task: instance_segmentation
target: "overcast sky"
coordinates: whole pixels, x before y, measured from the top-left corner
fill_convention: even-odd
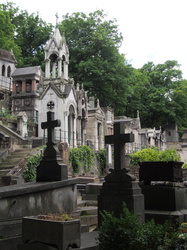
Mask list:
[[[9,2],[14,2],[22,10],[27,10],[30,14],[33,13],[39,12],[42,19],[47,22],[51,23],[55,25],[56,21],[55,14],[58,13],[60,22],[62,20],[62,16],[68,13],[71,14],[74,12],[83,12],[87,14],[98,9],[104,11],[110,19],[117,18],[117,22],[124,38],[123,44],[119,52],[126,54],[126,58],[135,68],[139,68],[149,61],[152,61],[156,64],[163,63],[167,60],[177,60],[181,67],[183,73],[183,77],[187,79],[187,0],[92,0],[54,0],[50,1],[42,0],[9,0]],[[0,0],[3,4],[7,1]]]

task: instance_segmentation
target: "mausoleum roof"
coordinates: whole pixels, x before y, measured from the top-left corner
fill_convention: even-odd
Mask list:
[[[5,60],[16,64],[17,62],[13,53],[2,49],[0,49],[0,59],[4,59]]]
[[[18,76],[29,75],[40,75],[40,66],[34,66],[32,67],[18,68],[13,72],[12,77]]]

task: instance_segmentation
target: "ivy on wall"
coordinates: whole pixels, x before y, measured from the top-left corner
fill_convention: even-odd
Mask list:
[[[98,162],[99,174],[102,174],[104,169],[106,165],[106,149],[103,149],[96,153],[88,146],[84,145],[85,146],[80,146],[76,148],[73,148],[69,149],[69,160],[71,164],[73,173],[79,173],[81,169],[82,168],[83,168],[83,172],[87,173],[90,172],[96,158]],[[36,181],[36,169],[40,162],[42,158],[42,154],[36,154],[29,157],[26,163],[26,167],[23,173],[23,176],[26,182],[31,182]],[[38,148],[38,150],[42,150],[40,149],[44,146]]]
[[[79,173],[81,167],[84,167],[85,172],[89,172],[90,171],[93,164],[94,163],[95,155],[93,151],[89,146],[84,145],[76,148],[71,148],[69,152],[69,161],[71,162],[72,168],[74,173]]]

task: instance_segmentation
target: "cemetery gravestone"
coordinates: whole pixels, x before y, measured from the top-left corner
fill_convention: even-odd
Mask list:
[[[69,150],[68,143],[66,142],[62,142],[64,143],[59,143],[58,150],[59,148],[61,158],[62,158],[64,164],[68,166],[69,166]]]
[[[105,144],[114,144],[114,169],[112,169],[110,174],[105,177],[105,181],[100,191],[100,195],[98,197],[98,224],[100,225],[102,220],[100,212],[104,210],[110,212],[114,212],[115,217],[121,215],[123,202],[125,202],[128,209],[132,212],[140,215],[140,220],[144,222],[144,197],[141,192],[141,190],[135,177],[129,174],[127,169],[125,167],[125,143],[134,141],[134,136],[132,133],[128,134],[125,134],[125,125],[124,121],[114,122],[114,135],[110,136],[105,136]]]
[[[54,120],[54,112],[48,111],[47,114],[47,122],[43,122],[41,125],[42,129],[47,129],[47,136],[48,140],[46,144],[46,148],[44,152],[44,156],[40,163],[40,164],[37,168],[37,179],[35,179],[39,182],[44,181],[59,181],[64,180],[68,178],[67,169],[67,165],[63,164],[61,159],[60,158],[58,150],[54,142],[54,129],[55,127],[59,127],[61,125],[60,120]]]

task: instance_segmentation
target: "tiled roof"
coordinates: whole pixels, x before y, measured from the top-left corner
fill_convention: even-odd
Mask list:
[[[13,63],[17,63],[13,53],[2,49],[0,49],[0,58],[3,59],[13,62]]]
[[[40,66],[34,66],[32,67],[18,68],[13,72],[12,77],[18,76],[29,75],[38,74],[39,76]]]

